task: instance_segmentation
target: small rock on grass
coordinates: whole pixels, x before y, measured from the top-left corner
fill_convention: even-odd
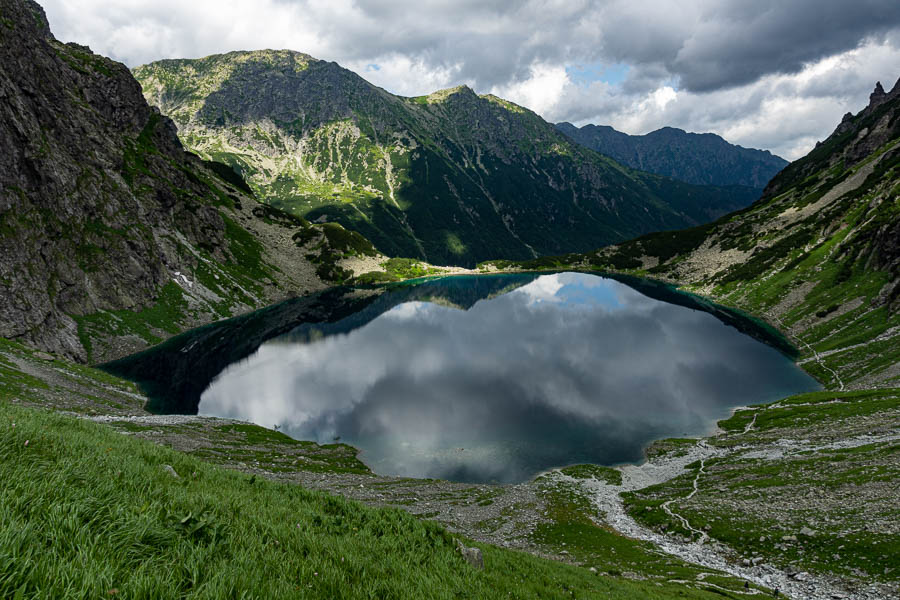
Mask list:
[[[478,569],[483,569],[484,565],[483,556],[481,550],[475,547],[466,547],[458,538],[456,541],[458,550],[469,564]]]
[[[164,471],[171,475],[174,479],[179,479],[180,477],[173,467],[170,465],[163,465],[162,467]]]

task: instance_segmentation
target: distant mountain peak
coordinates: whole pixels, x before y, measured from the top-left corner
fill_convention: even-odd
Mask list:
[[[715,133],[691,133],[675,127],[666,126],[646,134],[633,136],[604,125],[586,125],[580,129],[569,123],[559,123],[557,128],[578,143],[608,156],[631,167],[699,185],[741,185],[762,189],[773,176],[788,164],[785,160],[772,154],[768,151],[746,148],[731,144]]]
[[[467,85],[463,84],[454,87],[438,90],[427,95],[425,97],[429,103],[440,103],[455,95],[477,97],[477,94]]]
[[[668,126],[664,126],[650,133],[662,132],[662,131],[679,133],[691,135],[702,135],[704,134],[689,133],[682,129],[674,127]]]

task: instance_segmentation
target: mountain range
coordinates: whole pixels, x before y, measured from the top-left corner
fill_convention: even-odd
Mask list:
[[[470,265],[490,257],[527,258],[550,253],[583,251],[648,232],[700,224],[753,202],[759,193],[751,187],[695,186],[631,169],[575,143],[528,109],[491,95],[478,96],[466,85],[415,98],[395,96],[334,63],[284,49],[229,53],[191,60],[163,60],[133,69],[148,101],[174,120],[184,145],[200,156],[229,164],[242,174],[264,202],[312,221],[336,221],[368,238],[385,254],[423,259],[436,264]]]
[[[559,130],[579,144],[596,151],[632,168],[643,170],[697,185],[739,185],[762,189],[789,162],[767,151],[746,148],[731,144],[719,136],[711,133],[689,133],[677,128],[667,127],[642,135],[629,135],[616,130],[611,127],[589,124],[579,128],[566,122],[555,125]]]

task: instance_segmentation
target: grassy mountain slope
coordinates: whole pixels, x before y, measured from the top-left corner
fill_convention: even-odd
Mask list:
[[[225,166],[206,162],[183,150],[171,121],[149,106],[127,68],[76,44],[61,44],[52,37],[41,7],[27,0],[4,1],[0,29],[0,143],[0,257],[0,279],[3,291],[0,306],[0,334],[79,360],[102,360],[126,354],[191,326],[268,304],[287,295],[324,287],[326,281],[346,277],[338,263],[345,254],[375,254],[374,248],[334,225],[324,229],[259,204],[243,181]]]
[[[730,144],[718,135],[689,133],[679,129],[667,127],[643,135],[633,136],[618,131],[608,126],[585,125],[580,129],[569,123],[560,123],[555,126],[576,142],[611,158],[632,168],[644,170],[682,181],[700,185],[741,185],[762,189],[789,162],[766,151],[746,148]]]
[[[765,406],[748,407],[718,425],[726,433],[708,440],[715,453],[702,463],[691,464],[685,473],[664,483],[625,494],[626,509],[640,524],[697,541],[703,533],[735,550],[735,562],[764,562],[794,575],[793,579],[802,583],[809,572],[843,582],[849,598],[892,598],[900,578],[900,513],[896,501],[896,482],[900,476],[900,389],[892,389],[842,392],[830,391],[799,395]],[[806,597],[815,598],[836,596],[812,591]],[[669,512],[661,507],[667,501]]]
[[[292,51],[233,52],[194,60],[164,60],[134,69],[146,98],[174,120],[184,143],[196,153],[235,166],[266,202],[311,220],[327,219],[364,234],[385,254],[421,258],[436,264],[470,264],[489,257],[525,258],[542,254],[585,250],[647,232],[706,222],[756,199],[751,189],[698,187],[631,170],[573,143],[532,112],[494,96],[478,96],[465,86],[415,98],[395,97],[340,66]]]

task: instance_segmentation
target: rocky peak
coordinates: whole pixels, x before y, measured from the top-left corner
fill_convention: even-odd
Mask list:
[[[875,107],[883,103],[887,100],[887,95],[884,90],[880,81],[877,81],[874,90],[870,95],[869,104],[868,106],[871,108]]]
[[[23,0],[3,2],[3,16],[10,22],[15,23],[16,27],[9,28],[20,35],[47,40],[54,40],[44,9],[38,4],[31,0]]]
[[[880,81],[876,82],[874,90],[870,95],[867,109],[871,110],[899,96],[900,96],[900,78],[889,93],[885,91]]]
[[[473,90],[467,85],[460,85],[454,87],[435,91],[427,96],[427,101],[430,103],[436,103],[444,101],[454,96],[462,98],[474,99],[478,97]]]
[[[877,82],[871,95],[869,104],[857,114],[847,113],[831,135],[824,140],[817,143],[815,148],[806,156],[794,162],[771,181],[762,198],[773,198],[812,174],[826,168],[841,164],[845,167],[850,167],[869,157],[875,150],[900,135],[900,86],[899,79],[890,92],[885,92],[881,83]]]

